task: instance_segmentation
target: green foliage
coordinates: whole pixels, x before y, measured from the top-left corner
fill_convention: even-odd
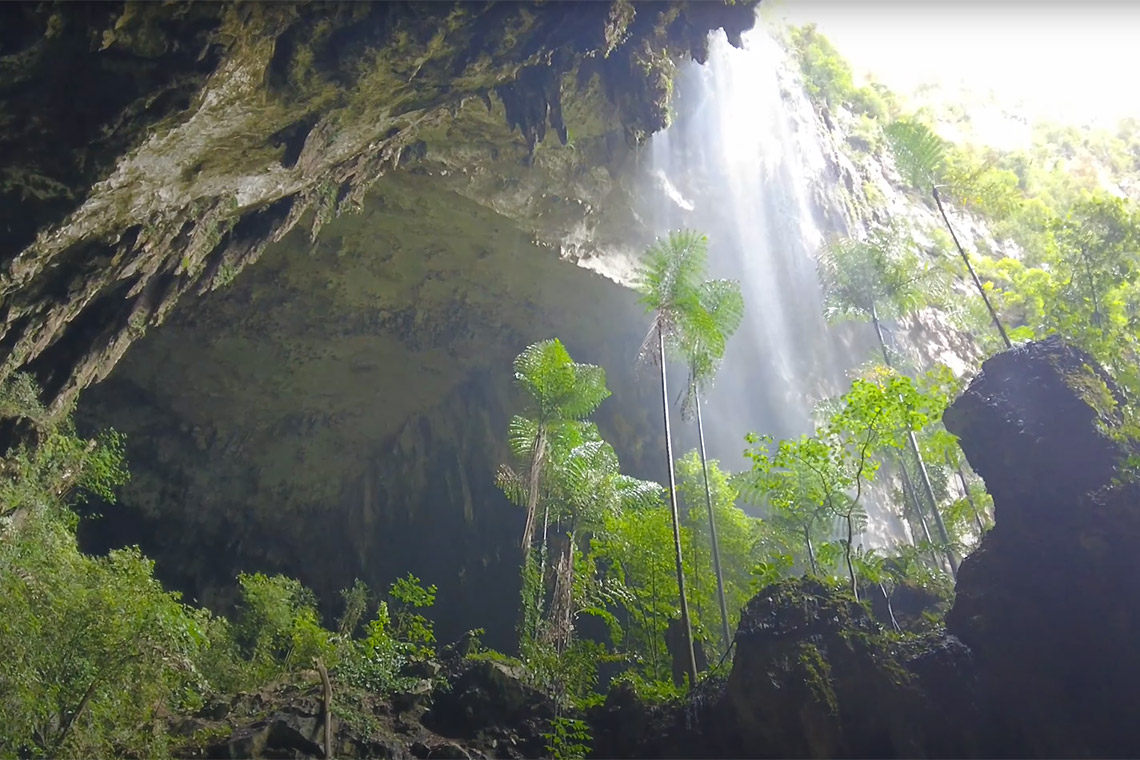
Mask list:
[[[361,640],[351,642],[345,655],[336,670],[337,676],[348,684],[378,694],[388,694],[408,688],[414,684],[417,679],[400,676],[400,671],[408,661],[410,651],[416,646],[399,641],[393,633],[387,605],[382,601],[378,606],[375,615],[366,627],[365,637]]]
[[[744,303],[739,283],[729,280],[712,280],[701,283],[699,298],[700,309],[707,315],[707,319],[694,320],[689,324],[696,325],[700,329],[691,329],[680,336],[680,347],[682,354],[688,361],[690,376],[682,406],[682,413],[687,416],[692,412],[697,393],[708,388],[711,384],[723,357],[725,343],[737,330],[743,318]]]
[[[684,697],[684,691],[678,687],[670,680],[649,680],[636,670],[632,669],[626,671],[613,680],[613,686],[627,682],[639,700],[650,705],[663,704],[679,700]]]
[[[366,610],[369,599],[369,589],[365,583],[357,579],[352,587],[341,592],[344,603],[344,610],[337,624],[337,635],[341,637],[352,637],[358,626]]]
[[[611,394],[606,387],[604,370],[599,367],[574,362],[561,342],[557,338],[538,342],[529,346],[514,360],[515,383],[526,392],[533,417],[540,423],[565,419],[581,420],[587,417]]]
[[[793,554],[789,552],[771,552],[753,566],[751,573],[753,577],[752,584],[752,591],[756,593],[786,577],[790,574],[795,564],[795,559]]]
[[[77,436],[69,418],[49,423],[33,380],[26,374],[16,373],[0,387],[0,417],[21,418],[31,421],[36,428],[38,440],[34,446],[22,442],[6,454],[5,462],[0,463],[0,515],[9,515],[22,510],[54,508],[64,502],[58,495],[64,492],[72,502],[94,495],[110,502],[114,502],[114,489],[128,481],[123,437],[112,429],[102,432],[92,440],[84,440]]]
[[[526,674],[533,685],[551,695],[560,709],[566,707],[585,709],[601,703],[603,697],[596,692],[599,664],[622,660],[621,656],[612,654],[604,644],[586,639],[573,639],[564,649],[545,642],[539,642],[524,660]]]
[[[849,319],[894,318],[906,315],[943,298],[947,287],[945,273],[919,258],[913,241],[904,229],[897,226],[873,231],[866,240],[839,239],[832,242],[821,252],[819,268],[824,287],[826,315],[829,320]]]
[[[666,344],[682,355],[689,363],[690,373],[685,407],[692,403],[700,422],[698,392],[710,382],[724,353],[727,340],[739,325],[744,310],[739,284],[727,281],[704,281],[707,255],[707,239],[694,231],[674,231],[664,240],[659,239],[647,250],[637,275],[637,288],[641,294],[641,302],[654,317],[642,347],[642,356],[653,356],[660,366],[663,404],[667,395],[665,367]],[[674,549],[680,611],[685,637],[692,638],[692,628],[684,587],[683,553],[680,539],[679,508],[674,487],[674,465],[668,442],[672,436],[666,408],[665,423],[666,447],[671,506],[670,517],[674,534]],[[695,684],[697,676],[695,660],[690,652],[688,667],[690,682]]]
[[[907,430],[921,430],[944,408],[945,396],[921,387],[910,378],[882,369],[854,381],[850,389],[831,409],[813,435],[773,443],[769,437],[749,435],[752,448],[745,453],[753,463],[751,471],[737,478],[743,497],[770,509],[770,519],[787,536],[796,537],[813,573],[828,573],[842,559],[852,586],[857,586],[857,562],[867,572],[873,565],[871,556],[859,554],[853,537],[863,529],[866,519],[862,501],[866,486],[873,481],[886,455],[905,446]],[[754,571],[761,582],[770,582],[778,571],[789,566],[779,547]],[[933,388],[946,380],[941,372],[928,385]],[[836,543],[827,540],[838,527],[839,539]]]
[[[321,627],[315,596],[296,580],[279,575],[272,576],[257,573],[239,575],[238,579],[241,595],[236,631],[238,643],[250,662],[251,676],[256,681],[266,681],[299,664],[307,665],[315,658],[331,658],[335,652],[331,634]]]
[[[1140,356],[1140,230],[1140,211],[1124,200],[1102,194],[1085,194],[1047,225],[1047,236],[1039,239],[1040,246],[1026,262],[1011,258],[979,261],[979,272],[992,281],[998,307],[1020,338],[1040,338],[1056,333],[1095,356],[1133,398],[1140,390],[1140,372],[1136,361]]]
[[[601,368],[574,362],[560,341],[554,339],[531,344],[515,359],[514,366],[516,383],[527,393],[528,416],[517,415],[512,418],[508,431],[508,444],[518,469],[506,464],[500,466],[496,482],[510,501],[526,509],[527,514],[522,543],[525,552],[530,552],[540,507],[549,510],[549,483],[544,482],[550,474],[551,463],[563,457],[583,440],[582,422],[610,393],[605,384],[605,374]]]
[[[946,176],[946,161],[947,145],[930,127],[912,118],[899,118],[885,127],[884,132],[900,173],[911,186],[923,192],[932,187],[942,183]]]
[[[43,415],[31,380],[16,377],[0,394],[5,413],[35,422],[42,445],[16,448],[2,463],[5,518],[0,523],[0,644],[5,652],[0,679],[0,754],[11,756],[103,756],[124,751],[142,755],[163,754],[166,750],[162,732],[142,731],[163,710],[179,709],[210,688],[201,667],[211,646],[206,634],[215,628],[209,614],[186,607],[153,578],[153,564],[133,548],[115,551],[104,557],[88,557],[77,549],[74,532],[76,519],[68,507],[84,490],[108,496],[113,485],[124,480],[121,439],[113,436],[86,442],[76,437],[69,421],[53,423]]]
[[[665,648],[665,634],[669,621],[678,614],[678,590],[672,554],[667,548],[672,544],[671,518],[668,507],[660,503],[647,508],[627,510],[607,515],[605,527],[591,540],[591,549],[598,566],[605,568],[606,576],[624,591],[622,603],[625,614],[623,649],[637,654],[635,663],[650,681],[668,680],[671,672],[668,653]]]
[[[643,346],[643,352],[656,358],[658,330],[664,335],[667,349],[678,352],[690,365],[692,386],[702,386],[710,382],[724,354],[726,342],[739,326],[743,315],[743,301],[738,283],[730,280],[705,280],[707,263],[707,238],[694,230],[672,231],[666,239],[658,239],[645,253],[637,275],[637,290],[641,295],[640,302],[655,316]]]
[[[542,735],[546,742],[546,755],[553,760],[573,760],[586,757],[589,753],[592,740],[592,735],[588,724],[581,720],[562,717],[552,719],[550,731]]]
[[[813,23],[800,27],[789,29],[790,42],[803,74],[805,90],[814,102],[826,105],[834,110],[842,106],[850,109],[855,113],[877,118],[885,117],[890,109],[890,105],[882,93],[872,87],[856,87],[850,67],[826,37],[818,32]]]
[[[691,451],[677,461],[678,493],[686,508],[682,524],[687,528],[683,535],[683,555],[686,560],[686,575],[693,580],[688,594],[694,610],[693,625],[696,635],[706,641],[719,641],[719,651],[726,651],[731,642],[721,640],[721,628],[704,485],[704,473],[698,452]],[[710,460],[707,465],[714,518],[716,522],[727,610],[730,630],[734,629],[739,619],[739,613],[751,596],[751,569],[753,550],[761,530],[759,521],[736,507],[737,489],[728,474],[722,471],[717,460]]]
[[[389,588],[389,595],[393,601],[394,613],[393,633],[400,640],[408,644],[410,655],[418,657],[430,657],[434,655],[435,638],[433,623],[415,610],[431,607],[434,603],[437,590],[435,584],[424,588],[417,577],[410,573],[404,577],[397,579]]]

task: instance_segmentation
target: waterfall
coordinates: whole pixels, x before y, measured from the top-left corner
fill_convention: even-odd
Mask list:
[[[740,280],[745,300],[745,321],[730,343],[723,366],[706,397],[705,416],[710,455],[732,470],[742,469],[746,432],[769,434],[778,439],[812,432],[811,410],[820,399],[841,394],[850,384],[845,371],[870,355],[865,329],[829,328],[824,319],[815,259],[828,234],[844,234],[848,224],[827,200],[836,180],[829,175],[827,154],[813,106],[792,78],[785,50],[760,26],[745,36],[743,49],[732,48],[722,34],[713,40],[707,65],[686,64],[679,69],[674,123],[653,137],[641,172],[642,192],[640,214],[658,236],[685,226],[708,234],[710,275]],[[898,522],[869,503],[871,522],[864,540],[880,545],[901,534]],[[678,453],[691,448],[689,426],[678,426]]]

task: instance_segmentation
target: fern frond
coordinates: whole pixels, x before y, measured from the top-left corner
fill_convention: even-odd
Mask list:
[[[946,165],[946,150],[944,141],[925,125],[911,119],[899,119],[887,126],[884,131],[895,158],[896,164],[901,174],[915,187],[924,192],[943,181]]]
[[[496,473],[495,481],[497,485],[511,503],[517,506],[525,507],[527,502],[526,487],[523,478],[508,465],[500,465]]]
[[[539,426],[536,421],[516,414],[511,419],[508,425],[508,446],[513,457],[520,462],[529,462],[533,457],[534,449],[538,436]]]

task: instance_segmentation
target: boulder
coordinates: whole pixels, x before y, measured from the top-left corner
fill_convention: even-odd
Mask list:
[[[1140,745],[1140,728],[1134,718],[1140,708],[1140,653],[1134,645],[1140,632],[1140,566],[1131,557],[1140,543],[1140,489],[1120,477],[1132,448],[1124,434],[1120,391],[1091,357],[1055,338],[1007,351],[988,360],[964,394],[944,414],[945,427],[958,436],[969,462],[985,480],[995,503],[995,526],[960,568],[955,602],[947,617],[947,627],[973,650],[985,703],[988,753],[1003,756],[1132,756]]]
[[[500,749],[495,754],[505,753],[510,756],[537,756],[545,751],[545,743],[541,736],[554,716],[553,703],[547,695],[525,682],[521,668],[502,662],[485,659],[463,662],[455,675],[449,674],[452,687],[434,695],[431,708],[422,718],[423,725],[437,734],[457,739],[490,744]]]
[[[922,637],[889,635],[864,605],[847,593],[812,577],[785,580],[761,591],[744,609],[736,637],[736,653],[728,680],[706,678],[687,699],[679,703],[646,705],[624,684],[611,691],[604,706],[591,713],[596,757],[890,757],[967,756],[980,754],[973,726],[978,723],[969,650],[958,640],[936,632]]]
[[[888,637],[866,607],[844,591],[837,590],[816,579],[807,577],[771,585],[752,600],[744,610],[737,634],[737,655],[726,687],[724,705],[737,746],[725,749],[738,756],[815,757],[860,756],[891,757],[917,757],[929,751],[924,728],[939,711],[927,696],[923,683],[909,668],[910,660],[926,652],[926,642]]]

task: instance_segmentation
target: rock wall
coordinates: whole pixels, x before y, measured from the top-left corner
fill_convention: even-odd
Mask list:
[[[595,226],[589,217],[614,183],[603,168],[666,123],[674,57],[704,55],[708,30],[724,27],[734,40],[755,21],[751,4],[663,4],[617,0],[605,3],[224,3],[184,6],[137,3],[5,6],[0,41],[0,155],[5,157],[0,199],[0,379],[23,367],[37,374],[58,412],[91,382],[104,378],[146,326],[161,324],[182,296],[221,287],[306,216],[313,236],[329,218],[359,206],[374,180],[402,162],[425,161],[439,176],[461,177],[467,195],[557,242],[571,226]],[[549,128],[565,146],[546,157],[540,145]],[[521,179],[520,164],[538,168],[543,181]]]
[[[944,416],[947,428],[958,435],[972,466],[983,476],[995,502],[995,526],[961,567],[955,604],[947,617],[947,627],[975,651],[995,756],[1124,757],[1135,753],[1140,733],[1131,717],[1140,706],[1134,687],[1140,677],[1140,658],[1133,644],[1140,629],[1140,570],[1131,557],[1140,537],[1140,490],[1128,468],[1137,443],[1127,433],[1119,390],[1090,356],[1053,338],[997,355],[983,364],[981,373]]]

